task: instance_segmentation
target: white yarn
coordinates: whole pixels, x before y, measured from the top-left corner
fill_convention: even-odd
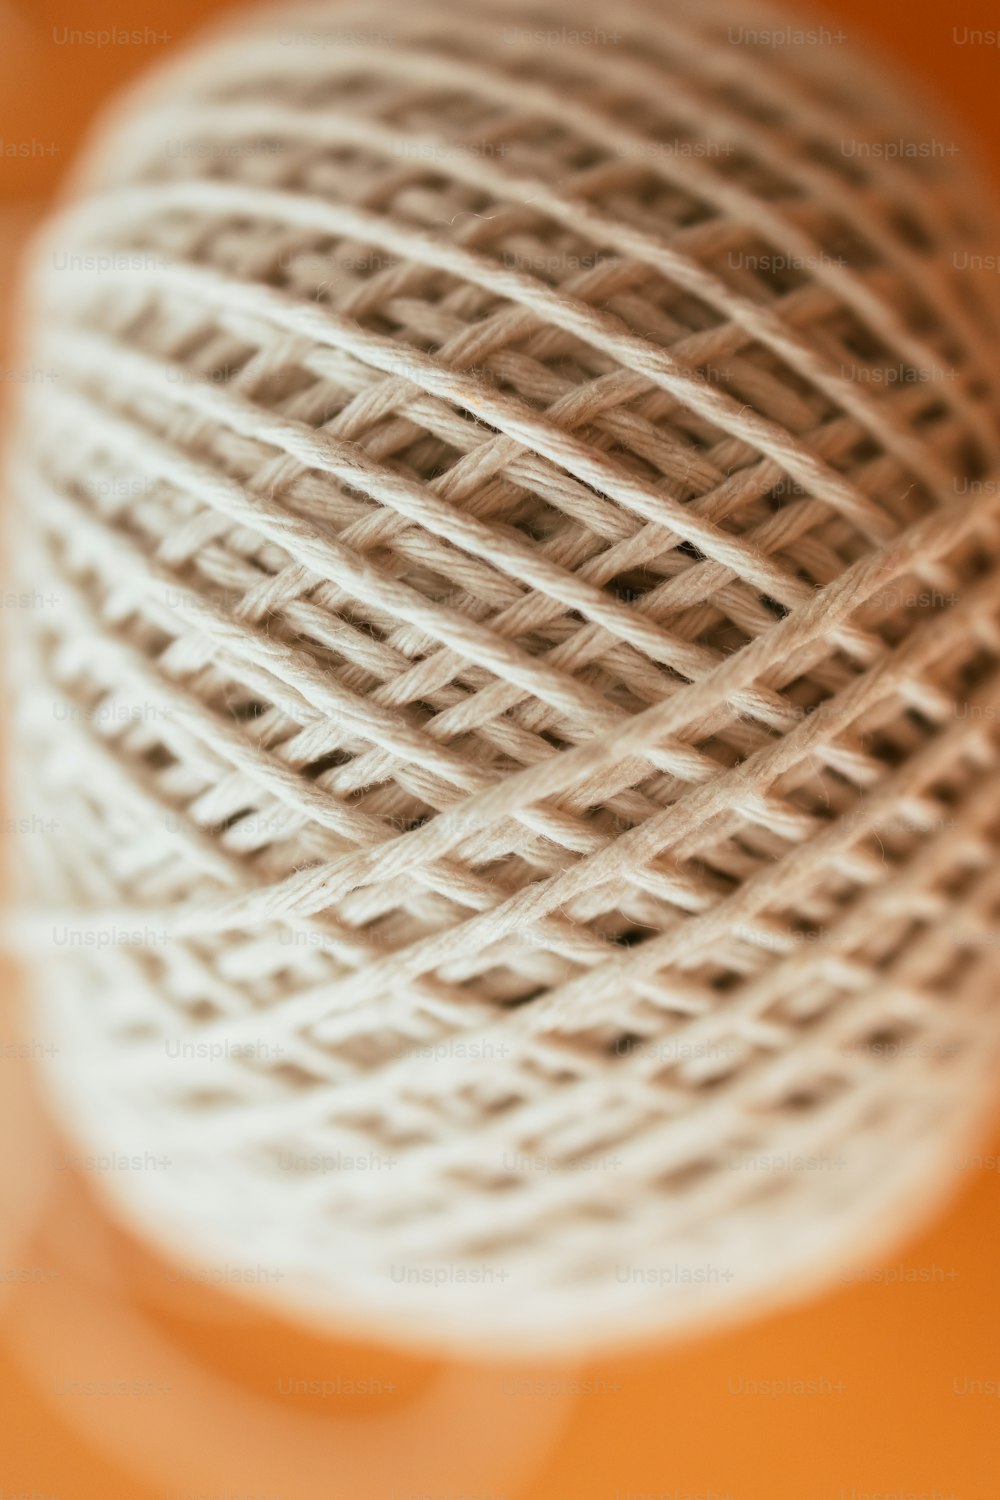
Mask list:
[[[40,953],[38,1000],[63,1043],[52,1092],[82,1150],[139,1157],[142,1167],[99,1172],[130,1221],[175,1255],[279,1268],[272,1292],[308,1319],[454,1345],[585,1346],[698,1323],[792,1293],[913,1222],[944,1190],[950,1156],[982,1117],[998,1040],[989,951],[996,932],[998,607],[998,293],[955,262],[997,243],[976,180],[950,156],[841,148],[936,138],[840,47],[746,47],[732,31],[788,23],[745,5],[622,5],[613,18],[489,0],[460,7],[386,3],[267,16],[208,41],[135,92],[91,152],[82,188],[34,249],[32,350],[59,373],[25,411],[14,467],[21,576],[55,598],[17,651],[19,804],[49,809],[60,827],[37,846],[14,936]]]

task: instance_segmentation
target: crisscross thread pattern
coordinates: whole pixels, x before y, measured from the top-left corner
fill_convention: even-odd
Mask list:
[[[799,51],[744,39],[787,20],[743,6],[618,4],[614,21],[498,0],[455,8],[431,2],[307,10],[218,37],[140,90],[92,153],[88,183],[35,247],[33,354],[59,377],[30,395],[15,462],[18,566],[54,599],[17,646],[18,798],[59,823],[34,855],[20,938],[47,947],[41,995],[65,1044],[56,1066],[75,1130],[100,1147],[164,1159],[128,1182],[128,1212],[181,1250],[280,1265],[285,1299],[309,1311],[449,1340],[590,1341],[700,1319],[829,1265],[909,1211],[981,1106],[997,1050],[990,949],[1000,931],[997,530],[1000,293],[967,268],[999,245],[976,184],[907,104],[870,85],[832,39]]]

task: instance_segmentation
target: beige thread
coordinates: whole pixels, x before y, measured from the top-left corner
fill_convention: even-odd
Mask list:
[[[587,0],[568,16],[499,0],[463,6],[322,6],[219,34],[139,87],[95,145],[83,184],[33,249],[31,353],[59,376],[27,397],[10,473],[20,500],[14,551],[25,586],[52,591],[13,653],[18,709],[15,795],[59,825],[24,849],[31,871],[9,937],[38,955],[38,1000],[62,1038],[57,1103],[92,1150],[148,1153],[147,1171],[106,1182],[132,1220],[177,1254],[235,1256],[246,1238],[284,1274],[276,1295],[306,1317],[449,1345],[589,1346],[695,1324],[791,1294],[926,1211],[982,1113],[998,1048],[990,952],[1000,938],[997,718],[1000,714],[998,290],[956,267],[957,252],[996,253],[996,230],[961,156],[849,156],[841,142],[936,138],[843,49],[736,46],[728,28],[776,18],[727,3],[661,6],[626,0],[610,25]]]

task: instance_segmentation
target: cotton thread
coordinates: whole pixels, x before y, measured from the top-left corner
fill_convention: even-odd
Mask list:
[[[888,154],[879,143],[928,140],[925,119],[838,49],[735,45],[730,28],[774,13],[735,5],[624,4],[614,32],[574,41],[556,7],[544,42],[514,0],[410,8],[327,7],[219,33],[142,84],[94,144],[78,191],[34,246],[30,356],[60,377],[26,392],[11,474],[20,503],[15,552],[23,581],[56,597],[18,642],[16,795],[59,824],[27,850],[32,868],[10,938],[34,952],[52,1035],[56,1106],[95,1149],[141,1148],[164,1169],[106,1185],[130,1220],[178,1256],[228,1255],[246,1233],[284,1274],[275,1296],[300,1315],[427,1342],[583,1348],[698,1324],[790,1294],[908,1224],[945,1189],[944,1159],[981,1119],[998,1045],[989,941],[999,913],[996,703],[1000,682],[997,289],[958,263],[984,264],[997,236],[974,173],[939,151]],[[658,1255],[699,1275],[621,1274]]]

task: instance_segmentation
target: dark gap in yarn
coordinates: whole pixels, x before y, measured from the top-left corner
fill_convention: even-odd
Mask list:
[[[347,610],[343,610],[343,617],[346,622],[352,624],[356,630],[363,633],[376,643],[383,643],[389,634],[388,630],[381,626],[375,621],[358,617],[352,617]]]
[[[726,970],[712,976],[706,981],[711,989],[723,994],[737,988],[743,983],[743,976],[736,971]]]
[[[858,847],[879,860],[886,870],[896,871],[904,868],[910,851],[899,851],[898,841],[894,841],[891,833],[880,828],[876,828],[860,840]]]
[[[793,1111],[798,1114],[810,1113],[827,1101],[821,1085],[819,1088],[797,1087],[776,1101],[774,1107],[781,1111]]]
[[[214,825],[215,829],[218,833],[226,833],[244,818],[252,814],[253,810],[251,807],[245,807],[221,820]]]
[[[798,1033],[805,1034],[816,1029],[830,1013],[832,1001],[824,1004],[821,998],[810,998],[810,1010],[794,1009],[795,1002],[800,1000],[800,996],[793,997],[786,995],[765,1009],[761,1017],[764,1021],[772,1021],[780,1026],[793,1027]]]
[[[874,363],[888,358],[888,352],[883,343],[862,324],[851,322],[841,338],[841,343],[845,352],[854,355],[860,360],[866,363]]]
[[[230,705],[228,712],[233,719],[242,722],[247,722],[257,719],[268,712],[270,706],[257,700],[251,700]]]
[[[493,1118],[509,1113],[524,1103],[523,1097],[513,1092],[486,1097],[481,1092],[475,1101],[478,1108]]]
[[[629,1057],[645,1040],[642,1036],[636,1033],[625,1032],[608,1040],[603,1049],[608,1056],[616,1056]]]
[[[218,1006],[208,998],[202,998],[183,1007],[183,1012],[191,1021],[208,1023],[215,1020],[221,1016],[222,1012]]]
[[[937,731],[937,724],[925,715],[919,707],[908,705],[904,711],[903,718],[919,730],[922,736],[928,738]]]
[[[453,465],[440,460],[427,465],[423,477],[425,484],[442,478],[446,476]]]
[[[980,647],[960,664],[956,672],[955,707],[956,716],[968,710],[968,705],[962,703],[961,698],[963,691],[967,695],[974,693],[976,688],[990,676],[996,668],[997,659],[994,653],[985,647]]]
[[[589,141],[574,141],[568,144],[567,149],[569,155],[568,168],[574,172],[580,173],[592,170],[611,159],[605,149]]]
[[[803,142],[800,149],[804,159],[828,169],[851,182],[859,181],[864,175],[862,170],[852,164],[851,158],[845,156],[836,143],[817,137],[810,137],[807,141]]]
[[[759,830],[753,827],[731,834],[728,843],[730,847],[757,864],[776,863],[783,856],[779,854],[762,857],[761,850],[753,845],[750,840],[755,833],[759,835]],[[741,882],[734,880],[734,886]]]
[[[739,1068],[731,1066],[722,1071],[692,1077],[683,1075],[678,1064],[655,1075],[651,1081],[673,1087],[683,1086],[691,1092],[704,1096],[720,1090],[727,1084],[731,1083],[739,1074]]]
[[[352,754],[338,749],[334,749],[302,768],[300,774],[314,780],[327,771],[350,763],[355,758]]]
[[[825,689],[807,677],[800,677],[784,688],[784,696],[793,710],[804,719],[818,711],[833,698],[832,690]]]
[[[942,879],[941,888],[949,898],[959,901],[973,889],[976,883],[978,872],[970,865],[960,866],[950,872],[948,876]]]
[[[797,482],[786,477],[776,483],[766,494],[761,497],[760,503],[768,509],[771,513],[775,513],[794,501],[806,495],[807,491]]]
[[[827,243],[825,253],[836,261],[843,262],[853,270],[873,269],[879,264],[880,258],[878,252],[871,247],[869,242],[852,226],[846,223],[838,227]]]
[[[617,575],[604,585],[605,591],[623,602],[633,602],[654,589],[662,582],[662,578],[645,567],[636,567]]]
[[[616,945],[629,948],[638,946],[656,934],[655,930],[651,928],[632,927],[614,935],[613,941]]]
[[[542,740],[556,750],[562,750],[568,748],[567,742],[553,731],[544,727],[543,729],[535,731],[536,737]],[[509,716],[505,713],[505,717]]]
[[[755,122],[783,129],[787,122],[786,112],[779,106],[774,105],[770,100],[744,88],[734,80],[727,80],[718,92],[720,102],[727,106],[731,112]]]
[[[909,247],[928,254],[935,249],[935,241],[912,210],[898,204],[891,204],[887,209],[887,217],[889,225]]]
[[[859,737],[868,754],[881,761],[890,768],[894,768],[902,764],[908,757],[907,752],[889,739],[883,731],[876,729],[859,733]]]
[[[506,1010],[516,1009],[528,1004],[547,992],[547,988],[542,985],[519,996],[511,997],[504,1001],[502,1008]]]
[[[742,883],[740,879],[723,869],[717,868],[713,861],[713,854],[709,852],[702,856],[690,858],[684,862],[684,867],[695,881],[702,884],[707,883],[718,895],[723,896],[733,893]],[[736,841],[730,838],[729,844]]]
[[[960,797],[953,786],[949,786],[948,781],[937,780],[928,782],[924,789],[924,796],[930,801],[938,802],[944,811],[956,810]]]
[[[790,613],[790,609],[779,601],[767,595],[760,595],[760,603],[772,614],[778,619],[783,619]]]
[[[734,143],[731,151],[725,158],[721,169],[727,177],[734,179],[747,191],[763,201],[785,203],[797,201],[805,202],[807,197],[805,189],[790,182],[784,175],[780,175],[756,158],[745,149]]]
[[[904,958],[912,948],[927,931],[927,923],[923,918],[897,919],[894,927],[890,926],[879,935],[880,941],[878,953],[873,957],[869,954],[866,960],[876,973],[890,972],[897,962]]]
[[[809,285],[809,278],[805,271],[792,264],[784,264],[790,257],[776,250],[768,242],[751,242],[752,247],[743,250],[744,263],[749,262],[748,269],[758,287],[777,298],[806,289]]]
[[[854,1050],[861,1050],[875,1057],[888,1057],[909,1039],[915,1035],[915,1028],[902,1022],[895,1024],[885,1024],[864,1035]]]
[[[653,1180],[655,1186],[673,1191],[689,1189],[696,1183],[714,1175],[719,1169],[720,1163],[706,1158],[697,1158],[665,1171]]]
[[[734,654],[750,642],[751,637],[734,622],[724,619],[711,629],[701,633],[699,639],[702,644],[707,645],[727,655]]]
[[[393,826],[401,833],[413,832],[423,826],[431,820],[432,815],[428,813],[421,813],[408,818],[401,816],[392,820]]]
[[[879,459],[882,455],[882,451],[879,445],[869,437],[865,436],[858,439],[851,448],[851,465],[862,465]]]
[[[255,1069],[259,1073],[265,1074],[270,1079],[278,1080],[299,1092],[323,1086],[325,1079],[295,1063],[285,1061],[274,1066]]]
[[[921,419],[924,424],[938,423],[949,419],[948,405],[942,400],[935,400],[922,412]]]
[[[168,769],[177,763],[176,759],[164,745],[152,745],[144,751],[141,758],[146,769],[159,771]]]
[[[688,540],[682,540],[673,550],[677,553],[683,555],[696,562],[704,561],[704,554],[699,550],[695,544]]]
[[[451,1181],[468,1188],[481,1188],[485,1180],[489,1186],[490,1193],[516,1193],[525,1187],[525,1180],[512,1172],[502,1172],[498,1169],[485,1179],[478,1172],[463,1172],[457,1169],[446,1174]]]

